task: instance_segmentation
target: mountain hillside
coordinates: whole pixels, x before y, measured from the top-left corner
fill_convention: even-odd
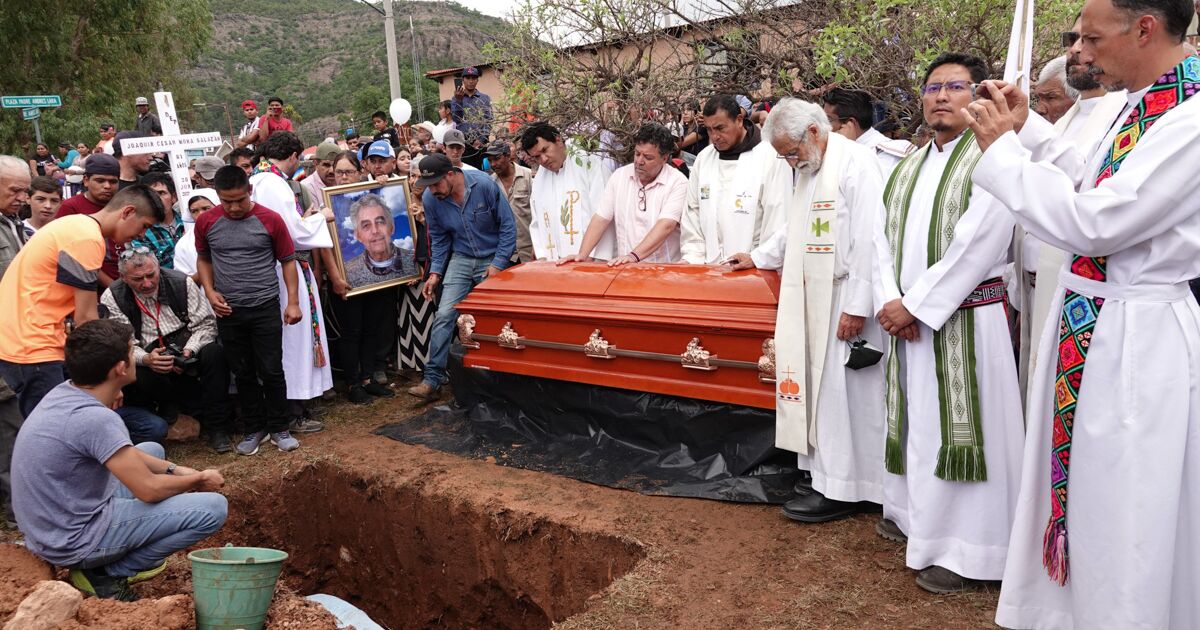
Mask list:
[[[208,105],[195,112],[198,127],[228,132],[229,125],[219,104],[227,104],[235,131],[244,122],[238,105],[247,97],[258,101],[263,114],[267,96],[278,96],[296,113],[302,138],[310,143],[350,126],[364,133],[369,127],[369,114],[377,109],[386,110],[389,101],[383,15],[355,0],[306,0],[297,3],[280,0],[210,0],[213,19],[213,36],[207,51],[188,74],[198,98]],[[420,71],[482,62],[480,48],[504,34],[505,22],[448,2],[417,2],[398,0],[394,3],[402,96],[414,103],[414,117],[435,117],[436,83],[422,78],[423,103],[416,100],[409,18],[413,20]]]

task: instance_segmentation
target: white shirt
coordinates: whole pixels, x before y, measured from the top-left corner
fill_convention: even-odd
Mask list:
[[[595,215],[614,222],[618,256],[627,254],[637,247],[660,220],[669,219],[676,222],[676,228],[656,251],[641,257],[643,262],[669,263],[679,262],[680,256],[678,224],[686,207],[688,180],[676,168],[665,164],[656,178],[649,184],[642,186],[635,172],[634,165],[630,164],[617,169],[608,180],[600,205]]]

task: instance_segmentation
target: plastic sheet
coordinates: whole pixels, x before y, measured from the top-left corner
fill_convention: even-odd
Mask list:
[[[455,408],[442,406],[405,421],[380,427],[375,433],[405,442],[478,459],[494,457],[498,464],[553,473],[597,484],[651,494],[758,503],[781,503],[792,498],[792,488],[799,475],[794,454],[774,448],[774,413],[767,410],[467,368],[461,366],[461,350],[456,348],[449,365],[452,388],[456,395]]]

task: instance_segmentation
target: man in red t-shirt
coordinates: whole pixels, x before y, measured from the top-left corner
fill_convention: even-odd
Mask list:
[[[292,121],[283,116],[283,101],[277,97],[270,97],[268,100],[268,109],[267,116],[262,118],[260,124],[257,142],[265,142],[268,137],[272,134],[281,131],[294,131]]]
[[[55,215],[55,219],[77,214],[90,215],[100,211],[113,197],[119,186],[120,165],[115,157],[102,153],[94,153],[85,163],[85,170],[83,178],[84,190],[83,194],[76,195],[64,201]],[[106,252],[98,279],[100,293],[119,277],[117,260],[122,245],[106,239]]]

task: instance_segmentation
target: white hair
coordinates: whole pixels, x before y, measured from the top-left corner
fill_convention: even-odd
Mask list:
[[[1045,64],[1039,73],[1037,81],[1040,84],[1050,80],[1058,80],[1062,86],[1067,97],[1074,101],[1079,98],[1079,92],[1069,84],[1067,74],[1067,60],[1066,56],[1060,56]]]
[[[0,155],[0,175],[12,175],[20,172],[29,173],[29,167],[26,161],[14,156],[6,155]]]
[[[799,99],[790,97],[782,99],[772,107],[762,128],[762,136],[769,141],[785,138],[796,141],[807,141],[808,128],[813,125],[817,126],[819,138],[826,138],[831,130],[831,125],[826,114],[821,106]]]
[[[118,260],[118,269],[119,273],[124,274],[131,267],[139,267],[146,264],[152,263],[155,267],[159,267],[159,262],[156,256],[151,252],[144,253],[140,251],[132,250],[128,250],[129,254],[122,253]]]

